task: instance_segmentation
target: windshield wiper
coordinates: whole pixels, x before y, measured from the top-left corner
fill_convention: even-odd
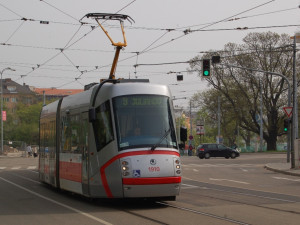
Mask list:
[[[151,149],[152,151],[156,149],[156,148],[167,136],[171,131],[171,128],[169,128],[160,139],[157,143],[152,146]]]

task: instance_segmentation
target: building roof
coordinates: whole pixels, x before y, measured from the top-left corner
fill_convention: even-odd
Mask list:
[[[28,85],[22,84],[24,85],[21,85],[17,83],[16,82],[11,80],[10,78],[5,78],[7,79],[2,79],[3,90],[3,94],[33,94],[35,93],[31,91]]]
[[[82,89],[65,89],[47,88],[34,88],[33,91],[39,95],[43,95],[45,90],[45,95],[48,96],[67,96],[76,94],[85,91]]]

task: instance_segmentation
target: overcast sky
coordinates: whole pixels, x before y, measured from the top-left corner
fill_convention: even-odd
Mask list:
[[[88,13],[117,13],[129,15],[135,22],[131,24],[125,20],[125,29],[128,45],[121,53],[116,74],[116,78],[147,78],[153,83],[159,83],[169,85],[175,98],[188,98],[185,100],[176,100],[174,105],[187,106],[188,100],[193,94],[206,88],[205,82],[200,80],[196,74],[189,74],[182,72],[185,81],[177,82],[175,72],[186,71],[189,66],[184,64],[157,66],[142,66],[134,67],[135,63],[144,64],[188,61],[202,52],[212,50],[222,50],[225,44],[230,42],[241,44],[244,37],[250,32],[263,32],[270,31],[278,33],[286,33],[293,36],[300,28],[292,25],[300,25],[300,0],[170,0],[44,0],[0,0],[0,71],[7,67],[14,68],[16,72],[7,71],[3,72],[3,78],[11,78],[20,84],[25,83],[39,88],[48,87],[67,89],[82,89],[87,83],[98,82],[102,78],[108,78],[110,68],[114,55],[114,48],[94,20],[85,18],[81,21],[89,24],[82,25],[79,20]],[[108,21],[103,24],[116,42],[122,41],[117,23]],[[264,29],[234,30],[225,31],[221,29],[235,29],[239,27],[269,27]],[[197,30],[203,30],[183,35],[186,29]],[[48,20],[49,24],[39,22]],[[280,28],[271,28],[274,26],[284,26]],[[137,59],[137,52],[140,53]]]

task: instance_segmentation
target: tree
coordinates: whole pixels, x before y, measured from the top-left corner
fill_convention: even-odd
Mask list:
[[[287,34],[280,35],[272,32],[264,33],[249,33],[243,40],[244,43],[240,45],[232,43],[225,45],[224,51],[219,52],[222,59],[222,65],[214,65],[214,73],[210,78],[205,78],[208,82],[219,94],[227,99],[231,106],[231,113],[234,114],[240,126],[246,130],[259,134],[260,126],[256,118],[259,113],[260,99],[260,88],[262,88],[263,104],[263,122],[264,128],[263,137],[267,144],[267,149],[272,150],[276,149],[277,138],[281,132],[282,128],[281,125],[284,118],[282,107],[286,106],[287,98],[287,85],[283,78],[269,74],[263,74],[234,68],[225,66],[227,64],[279,73],[287,77],[292,77],[292,53],[291,40]],[[199,63],[200,56],[198,56],[190,62],[191,69],[199,71],[199,75],[201,78],[201,63]],[[214,53],[210,53],[204,57],[211,57]]]
[[[25,105],[21,103],[19,103],[16,111],[13,115],[9,114],[8,120],[4,131],[5,139],[23,141],[27,143],[36,144],[40,143],[39,142],[39,118],[42,107],[42,103],[38,103],[33,105]]]
[[[220,123],[221,133],[223,137],[225,144],[229,146],[233,145],[234,143],[238,143],[237,136],[237,130],[239,129],[239,136],[243,138],[246,144],[246,146],[250,146],[250,142],[251,132],[239,128],[240,123],[235,114],[231,104],[224,96],[220,94],[218,90],[214,89],[209,89],[209,90],[196,94],[192,97],[192,101],[197,102],[199,107],[201,107],[200,111],[201,113],[201,118],[205,119],[205,124],[207,124],[205,129],[210,128],[210,132],[208,134],[206,131],[206,136],[209,135],[213,137],[217,136],[217,129],[218,123],[217,125],[218,113],[218,97],[220,102]]]

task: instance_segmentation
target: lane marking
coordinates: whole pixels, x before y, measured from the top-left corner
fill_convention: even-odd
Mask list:
[[[181,185],[181,189],[188,189],[195,188],[199,188],[199,186],[191,185],[187,184],[183,184],[183,182]],[[184,187],[183,188],[183,186],[184,186]]]
[[[265,165],[261,164],[182,164],[183,167],[208,167],[206,168],[213,167],[224,167],[228,168],[235,167],[262,167]]]
[[[11,169],[13,170],[17,170],[21,168],[20,166],[16,167],[12,167]]]
[[[37,168],[37,166],[28,166],[27,169],[29,170],[33,170]]]
[[[2,170],[6,169],[6,167],[0,167],[0,170]]]
[[[34,180],[33,179],[22,176],[16,174],[12,174],[12,175],[20,178],[26,180],[36,183],[41,184],[41,182]]]
[[[199,170],[195,169],[192,170],[195,172],[199,172]]]
[[[243,184],[251,184],[249,183],[240,181],[225,179],[221,179],[209,178],[209,180],[216,181],[226,181],[238,183]]]
[[[231,193],[236,194],[248,196],[261,198],[275,200],[286,202],[292,203],[296,203],[298,201],[293,201],[284,199],[269,197],[260,195],[244,193],[239,192],[235,191],[229,191],[217,188],[205,188],[208,189],[223,192]],[[210,183],[201,181],[186,177],[181,177],[184,179],[193,181],[203,183],[210,185],[212,184]],[[264,192],[264,191],[252,189],[244,188],[240,188],[238,189],[246,190],[262,192]],[[272,192],[267,192],[269,193],[282,195],[282,193]],[[226,185],[225,187],[229,187],[236,188],[236,187]]]
[[[300,182],[300,179],[293,179],[281,177],[273,177],[271,178],[282,180],[286,180],[291,181]]]
[[[89,218],[105,225],[112,225],[112,224],[104,220],[98,218],[82,211],[67,205],[54,200],[37,193],[34,192],[22,186],[12,182],[4,178],[0,177],[0,179],[23,190],[32,194],[43,199],[58,205],[63,207],[80,214]]]

